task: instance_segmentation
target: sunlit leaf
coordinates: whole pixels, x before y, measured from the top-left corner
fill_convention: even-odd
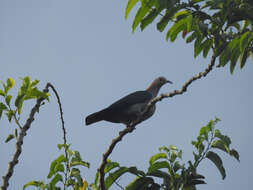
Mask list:
[[[29,182],[23,186],[23,190],[25,190],[27,187],[32,186],[39,187],[43,187],[44,186],[44,182],[42,181],[31,181]]]
[[[55,186],[58,182],[63,181],[63,179],[61,175],[60,174],[56,174],[50,183],[51,187],[55,187]]]
[[[148,171],[150,173],[151,173],[156,170],[163,168],[170,168],[170,166],[168,162],[166,161],[162,161],[160,162],[156,162],[153,164],[149,166]]]
[[[132,9],[136,4],[139,0],[129,0],[127,6],[125,10],[125,19],[127,19],[128,15]]]
[[[14,138],[16,137],[12,134],[9,134],[5,140],[5,143],[7,143]]]
[[[10,102],[12,98],[12,96],[11,95],[7,95],[5,98],[6,104],[10,106]]]
[[[151,166],[156,160],[161,159],[167,158],[167,154],[165,153],[159,153],[154,155],[150,158],[149,163]]]
[[[144,5],[145,6],[141,6],[138,10],[136,15],[135,16],[132,26],[132,31],[134,32],[136,28],[140,23],[141,21],[144,17],[149,11],[150,9],[149,7]]]
[[[216,148],[221,150],[227,153],[230,153],[230,151],[228,147],[224,142],[220,140],[215,140],[217,141],[213,141],[211,145],[212,148]]]

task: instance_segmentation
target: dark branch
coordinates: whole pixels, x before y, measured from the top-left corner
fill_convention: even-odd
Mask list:
[[[43,98],[39,98],[41,99],[37,99],[37,101],[35,105],[32,109],[28,118],[25,124],[22,128],[19,134],[16,144],[16,150],[11,161],[9,162],[7,171],[5,175],[5,176],[2,177],[3,183],[1,187],[1,190],[6,190],[9,185],[9,180],[13,174],[14,168],[17,163],[18,163],[18,159],[22,151],[22,148],[23,140],[32,123],[34,120],[35,113],[38,112],[42,102],[45,99]],[[49,86],[48,83],[43,91],[45,92],[48,92],[48,88]]]
[[[132,132],[137,124],[140,123],[141,119],[142,118],[137,118],[139,119],[129,126],[127,126],[124,130],[120,131],[118,136],[112,140],[112,141],[105,153],[103,154],[101,163],[98,169],[100,181],[100,185],[101,190],[106,190],[105,187],[104,178],[105,174],[104,173],[104,169],[107,163],[107,160],[109,156],[112,152],[117,143],[120,142],[125,135]],[[211,61],[207,68],[202,72],[199,73],[191,78],[187,81],[185,82],[180,90],[175,90],[172,92],[164,94],[162,94],[159,96],[155,98],[149,103],[147,107],[143,113],[144,114],[155,104],[165,98],[171,97],[182,94],[186,92],[189,85],[193,82],[201,78],[206,76],[213,68],[213,67],[215,64],[216,57],[213,55],[211,59]]]

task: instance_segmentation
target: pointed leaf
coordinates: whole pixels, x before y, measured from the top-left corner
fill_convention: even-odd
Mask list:
[[[135,16],[132,26],[132,32],[134,32],[136,28],[140,23],[141,21],[144,17],[149,11],[150,8],[148,6],[142,5],[138,10]]]
[[[239,157],[239,153],[234,149],[233,149],[231,150],[230,151],[230,155],[237,159],[239,161],[240,161]]]
[[[50,186],[54,188],[57,183],[61,181],[63,182],[63,179],[61,175],[60,174],[56,174],[50,183]]]
[[[127,6],[125,10],[125,19],[127,19],[128,15],[132,9],[136,4],[139,0],[129,0]]]
[[[5,99],[6,103],[6,104],[10,106],[10,102],[12,98],[12,96],[11,95],[7,95]]]
[[[28,187],[31,186],[40,187],[44,186],[44,182],[42,181],[31,181],[29,182],[23,186],[23,190],[24,190]]]
[[[5,142],[6,143],[7,143],[14,138],[16,137],[12,134],[9,134],[6,139]]]
[[[146,17],[145,15],[145,17],[141,22],[140,27],[142,31],[150,24],[151,24],[158,15],[159,13],[156,9],[152,9]]]
[[[151,173],[156,170],[163,168],[168,168],[169,170],[170,166],[169,163],[166,161],[162,161],[160,162],[156,162],[152,165],[150,165],[148,169],[148,173]]]
[[[4,91],[0,90],[0,94],[1,96],[5,96],[6,93]]]
[[[140,178],[138,177],[134,179],[130,184],[125,187],[125,190],[142,190],[147,189],[147,186],[152,183],[153,183],[153,179],[148,177],[142,177]]]
[[[226,177],[226,173],[224,168],[223,165],[221,158],[218,156],[219,155],[211,151],[209,151],[208,153],[207,151],[206,157],[210,160],[215,164],[219,171],[222,176],[222,180],[223,179]]]
[[[220,140],[215,140],[217,141],[213,141],[211,145],[212,148],[216,148],[221,150],[229,154],[230,152],[229,148],[227,146],[224,142]]]
[[[243,68],[245,64],[248,57],[248,51],[245,49],[241,55],[239,57],[239,65],[241,69]]]
[[[137,176],[145,176],[145,172],[142,171],[137,169],[136,167],[129,167],[129,171],[128,172],[133,174]]]
[[[120,167],[119,169],[111,173],[110,173],[108,177],[106,177],[105,182],[105,188],[108,189],[109,189],[109,186],[110,188],[112,184],[121,176],[125,173],[128,172],[128,168],[126,167]]]
[[[75,166],[83,166],[89,168],[90,164],[88,162],[80,161],[71,161],[70,163],[70,167]]]
[[[154,155],[150,158],[149,163],[151,166],[156,160],[161,159],[167,158],[167,154],[165,153],[159,153]]]

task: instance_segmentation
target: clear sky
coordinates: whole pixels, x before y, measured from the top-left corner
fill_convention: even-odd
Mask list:
[[[193,46],[178,40],[174,43],[166,42],[164,33],[157,32],[154,25],[150,26],[144,32],[136,31],[133,35],[131,31],[132,13],[127,21],[124,20],[124,11],[127,1],[43,0],[11,0],[0,0],[0,80],[4,81],[9,77],[13,77],[18,85],[20,85],[19,77],[29,76],[40,80],[40,87],[43,88],[47,82],[51,82],[59,92],[62,101],[68,141],[73,149],[79,150],[83,158],[91,163],[91,168],[82,171],[89,183],[93,181],[96,170],[100,162],[102,154],[107,148],[111,141],[124,126],[120,124],[101,122],[86,127],[84,123],[84,117],[109,105],[116,100],[134,91],[146,89],[151,81],[158,76],[164,76],[175,83],[163,87],[161,92],[168,92],[181,87],[183,83],[193,75],[203,70],[208,64],[211,59],[193,58]],[[193,83],[185,94],[166,99],[158,103],[156,112],[153,117],[139,125],[135,131],[125,137],[123,141],[118,144],[110,158],[126,166],[131,166],[135,165],[139,168],[145,170],[148,166],[149,157],[158,152],[158,146],[173,144],[183,150],[183,161],[193,159],[192,153],[193,149],[190,143],[197,135],[200,128],[216,116],[222,120],[218,125],[221,131],[231,137],[233,147],[239,150],[241,162],[239,163],[233,158],[221,153],[227,173],[227,178],[223,181],[216,167],[210,161],[203,161],[198,172],[206,176],[207,185],[201,185],[197,188],[202,190],[223,189],[248,189],[253,186],[252,161],[253,152],[252,147],[252,133],[253,89],[251,84],[253,73],[253,66],[250,59],[242,71],[237,66],[232,76],[229,72],[229,67],[221,68],[215,68],[206,78]],[[50,102],[45,104],[41,109],[24,140],[23,151],[13,176],[10,181],[9,190],[21,189],[24,184],[31,180],[45,180],[49,170],[49,163],[61,153],[57,149],[57,144],[62,143],[62,134],[58,108],[53,93]],[[15,142],[4,143],[6,136],[14,130],[14,122],[10,125],[6,119],[1,119],[0,124],[0,175],[6,174],[7,166],[15,147]],[[24,120],[34,102],[30,102],[24,109],[23,116]],[[122,177],[119,183],[125,185],[132,177],[128,175]],[[119,189],[115,186],[111,189]]]

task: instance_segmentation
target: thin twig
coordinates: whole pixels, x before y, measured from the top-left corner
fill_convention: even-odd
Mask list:
[[[9,185],[9,180],[13,174],[14,168],[17,163],[18,163],[18,159],[22,151],[22,148],[23,140],[32,123],[34,120],[35,113],[38,112],[40,107],[43,100],[46,100],[43,98],[39,98],[41,99],[37,99],[37,101],[30,113],[29,117],[26,122],[24,126],[22,128],[19,134],[16,144],[16,150],[11,161],[9,162],[7,171],[5,175],[5,176],[2,177],[2,183],[1,190],[6,190]],[[46,92],[48,92],[48,84],[47,84],[43,91]]]
[[[139,119],[129,126],[127,126],[124,130],[120,131],[118,136],[112,140],[112,141],[105,153],[103,154],[101,163],[98,169],[99,174],[100,178],[99,180],[100,184],[99,185],[101,189],[102,190],[106,190],[105,187],[104,178],[105,174],[104,173],[104,169],[107,163],[107,160],[109,156],[112,152],[117,143],[120,142],[125,135],[132,132],[137,124],[140,123],[141,119],[142,118],[137,118]],[[211,61],[207,68],[202,72],[201,72],[194,76],[184,83],[181,89],[179,90],[175,90],[172,92],[164,94],[162,94],[151,101],[146,108],[143,113],[144,114],[154,105],[159,101],[160,101],[165,98],[171,97],[182,94],[186,92],[189,85],[193,82],[201,78],[206,76],[213,68],[214,67],[216,58],[214,54],[212,55]]]
[[[56,90],[52,84],[50,83],[48,83],[48,86],[52,89],[56,96],[59,107],[60,113],[60,117],[62,125],[63,137],[64,146],[65,145],[67,145],[66,130],[63,117],[63,113],[62,106],[59,95],[58,94]],[[66,172],[65,171],[65,176],[64,189],[66,188],[65,185],[66,187],[66,182],[68,178],[68,173],[69,172],[70,172],[69,164],[69,160],[67,152],[67,148],[64,148],[65,152],[65,157],[67,161],[66,165],[67,169],[68,172]]]

